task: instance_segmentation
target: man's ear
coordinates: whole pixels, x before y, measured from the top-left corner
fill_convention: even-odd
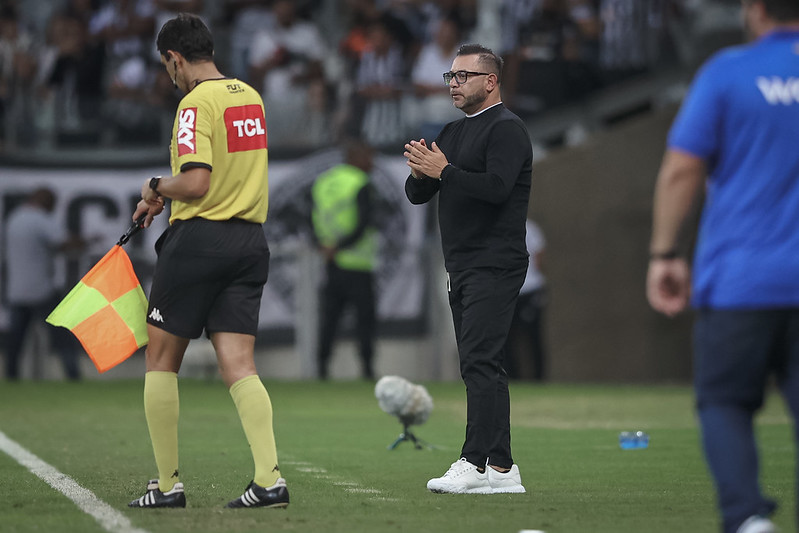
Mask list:
[[[498,81],[498,77],[496,74],[492,73],[487,76],[486,77],[489,85],[488,89],[493,90],[497,89],[499,85]]]
[[[171,50],[167,50],[167,61],[169,62],[182,63],[184,60],[183,56],[179,53],[175,51]]]

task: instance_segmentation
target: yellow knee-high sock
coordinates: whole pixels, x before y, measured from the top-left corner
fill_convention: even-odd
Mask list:
[[[159,476],[159,487],[162,492],[166,492],[172,489],[179,480],[178,467],[178,434],[179,402],[177,374],[173,372],[157,371],[150,371],[145,374],[144,397],[145,414],[150,435]]]
[[[263,487],[271,487],[280,476],[277,460],[276,446],[273,430],[271,401],[263,384],[257,375],[251,375],[235,382],[230,388],[230,392],[235,404],[247,439],[250,446],[255,467],[254,482]]]

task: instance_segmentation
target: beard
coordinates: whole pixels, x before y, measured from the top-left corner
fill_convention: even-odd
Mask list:
[[[469,95],[462,95],[463,100],[459,103],[453,102],[456,107],[467,114],[471,114],[477,111],[488,96],[486,90],[481,90]]]

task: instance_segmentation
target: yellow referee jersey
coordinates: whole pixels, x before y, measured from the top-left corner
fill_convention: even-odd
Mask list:
[[[225,220],[237,218],[262,224],[266,219],[268,206],[268,179],[267,136],[263,102],[258,92],[240,80],[233,79],[202,81],[181,100],[174,123],[170,149],[172,174],[176,175],[183,170],[199,167],[211,169],[210,188],[203,197],[189,202],[172,201],[170,222],[199,217],[211,220]]]

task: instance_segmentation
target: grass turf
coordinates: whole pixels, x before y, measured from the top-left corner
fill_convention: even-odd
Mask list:
[[[386,448],[402,430],[397,420],[379,410],[371,382],[266,382],[273,404],[281,471],[288,481],[292,502],[287,510],[224,510],[224,503],[240,494],[253,475],[247,444],[227,390],[220,382],[181,380],[181,479],[186,486],[188,508],[176,510],[129,510],[126,502],[143,494],[144,484],[155,471],[142,405],[142,381],[3,384],[0,388],[0,430],[129,517],[134,526],[151,532],[229,532],[262,530],[296,532],[515,532],[529,528],[554,533],[718,531],[713,491],[700,452],[689,387],[628,387],[512,384],[513,451],[529,493],[521,495],[434,495],[425,490],[426,480],[442,474],[458,456],[465,426],[465,400],[461,383],[427,383],[436,405],[428,422],[413,431],[436,448],[416,451],[408,442],[391,451]],[[0,454],[0,473],[4,482],[1,531],[37,531],[82,532],[103,531],[93,519],[5,454]],[[772,397],[758,419],[764,490],[783,504],[774,519],[784,532],[794,530],[794,453],[790,424],[779,397]],[[643,429],[651,435],[650,449],[621,451],[617,441],[619,431]]]

